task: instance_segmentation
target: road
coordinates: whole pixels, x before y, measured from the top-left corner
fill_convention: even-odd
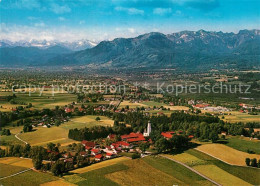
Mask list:
[[[196,170],[181,162],[165,156],[163,155],[158,155],[160,156],[175,162],[176,163],[177,163],[187,168],[193,172],[197,174],[211,182],[216,185],[220,186],[222,185],[218,183],[213,180],[202,174]]]
[[[29,144],[27,142],[19,138],[18,135],[21,133],[18,133],[15,135],[15,139],[16,138],[26,144]]]

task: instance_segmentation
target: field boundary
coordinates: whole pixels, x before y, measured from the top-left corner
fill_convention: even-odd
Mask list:
[[[164,158],[168,159],[175,162],[176,163],[177,163],[187,168],[193,172],[199,175],[209,181],[216,185],[220,186],[222,185],[213,180],[202,174],[196,170],[181,162],[165,156],[163,155],[158,155]]]
[[[214,158],[227,164],[233,166],[243,167],[250,168],[258,169],[260,168],[248,166],[238,165],[229,163],[221,159],[210,154],[199,149],[194,149],[208,155]]]

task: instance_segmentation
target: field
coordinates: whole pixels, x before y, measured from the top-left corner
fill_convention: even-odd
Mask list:
[[[14,157],[8,157],[4,158],[0,158],[0,163],[2,164],[16,166],[27,168],[32,168],[33,166],[32,161],[31,159],[27,159]]]
[[[207,145],[202,145],[196,148],[201,151],[209,154],[226,162],[235,165],[239,165],[246,166],[245,161],[246,158],[253,158],[260,159],[260,155],[253,154],[249,154],[229,147],[222,144],[205,144]]]
[[[107,117],[103,116],[96,116],[88,115],[89,116],[84,116],[71,119],[72,120],[68,122],[61,125],[62,128],[66,129],[81,128],[88,127],[92,127],[97,125],[108,126],[113,126],[114,122],[113,120]],[[94,120],[98,117],[102,120],[97,121],[96,120]]]
[[[238,137],[229,137],[231,138],[227,138],[228,143],[226,145],[233,148],[238,150],[240,151],[247,152],[247,150],[249,150],[253,151],[258,154],[260,154],[260,147],[259,149],[260,144],[259,140],[249,140],[248,138]]]
[[[129,106],[129,108],[144,107],[148,107],[148,106],[141,103],[131,103],[128,101],[122,101],[119,106],[119,108],[126,108],[124,107]]]
[[[87,167],[81,168],[71,171],[69,172],[74,173],[83,173],[98,169],[112,165],[119,163],[121,163],[130,159],[126,158],[127,157],[119,157],[121,158],[117,158],[107,161],[105,161],[95,164],[92,165]]]
[[[114,121],[106,117],[102,116],[81,116],[83,117],[77,117],[66,123],[60,125],[59,127],[53,126],[50,128],[38,127],[34,127],[35,131],[24,133],[19,134],[19,138],[27,142],[31,145],[37,145],[46,146],[46,144],[50,142],[55,143],[59,143],[62,145],[77,142],[68,138],[68,133],[69,129],[78,128],[90,127],[98,125],[108,126],[112,126],[114,122]],[[24,143],[15,138],[15,134],[18,134],[21,130],[22,132],[22,126],[18,127],[6,127],[10,129],[12,135],[8,136],[1,136],[1,141],[4,146],[3,142],[7,144],[22,144]],[[95,120],[96,117],[100,117],[101,118],[100,122]]]
[[[260,170],[248,167],[244,167],[232,165],[227,164],[217,159],[199,151],[194,149],[190,149],[181,154],[175,155],[168,155],[168,157],[175,159],[184,163],[188,165],[202,173],[208,176],[213,180],[219,182],[223,185],[236,185],[238,181],[245,184],[249,183],[254,185],[258,185],[260,184],[260,180],[258,178],[260,174]],[[219,178],[224,178],[220,181]],[[216,171],[215,175],[214,171]]]
[[[47,173],[36,172],[32,170],[29,170],[29,171],[10,177],[3,179],[0,180],[0,184],[9,186],[10,185],[18,185],[18,182],[20,186],[21,185],[31,186],[38,185],[48,182],[53,181],[59,179]],[[28,168],[18,166],[14,166],[14,164],[4,164],[1,162],[7,162],[9,161],[8,158],[4,160],[3,161],[1,157],[0,170],[0,177],[11,176],[9,175],[15,174],[21,171],[28,169]],[[14,159],[11,159],[11,163],[13,160]]]
[[[49,108],[53,108],[56,106],[64,106],[71,103],[76,101],[76,96],[72,94],[64,93],[59,93],[51,94],[53,93],[49,90],[50,91],[43,91],[42,95],[40,92],[31,93],[31,95],[30,96],[28,92],[26,93],[17,93],[16,96],[18,97],[13,99],[18,103],[26,103],[24,104],[32,103],[33,107],[33,108],[38,109]],[[5,101],[0,101],[0,104],[2,107],[0,111],[11,111],[11,109],[21,105],[21,106],[25,106],[26,105],[16,104],[10,104],[9,102]],[[12,92],[0,92],[0,96],[14,95],[13,94]]]
[[[70,172],[70,175],[64,176],[65,180],[78,185],[159,185],[172,185],[176,184],[181,185],[191,184],[200,185],[213,185],[203,178],[184,167],[174,162],[164,158],[160,157],[151,156],[141,159],[131,160],[128,158],[119,158],[102,162],[83,168],[76,170]]]
[[[127,169],[108,174],[105,177],[120,185],[130,185],[128,186],[135,185],[156,185],[160,182],[160,185],[174,185],[181,184],[183,183],[179,180],[153,167],[142,160],[141,159],[137,159],[137,160],[128,161],[123,164],[128,167]],[[160,179],[163,178],[165,179]]]
[[[260,116],[258,115],[250,115],[247,113],[243,113],[236,111],[230,111],[232,112],[228,112],[226,113],[231,113],[231,115],[224,115],[225,118],[222,120],[233,123],[238,122],[245,122],[243,123],[250,122],[260,122]]]

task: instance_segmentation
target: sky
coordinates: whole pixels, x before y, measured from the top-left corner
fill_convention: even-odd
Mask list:
[[[238,32],[243,29],[260,29],[260,0],[0,0],[0,20],[1,24],[0,31],[0,39],[5,39],[13,41],[26,40],[48,40],[73,41],[82,39],[86,39],[97,42],[104,40],[111,40],[118,37],[133,37],[150,32],[161,32],[167,34],[185,30],[189,30],[196,31],[202,29],[209,31]]]

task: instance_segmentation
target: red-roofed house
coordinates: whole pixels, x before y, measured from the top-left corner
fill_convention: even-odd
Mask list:
[[[95,156],[95,161],[102,161],[104,157],[103,156],[102,154],[98,154],[96,155]]]
[[[116,135],[115,134],[111,134],[107,136],[108,139],[113,140],[115,139]]]
[[[92,149],[91,151],[91,155],[96,155],[101,153],[99,149]]]
[[[108,159],[116,157],[116,154],[110,153],[106,153],[106,158],[110,158]]]
[[[173,131],[169,131],[171,132],[162,132],[161,134],[164,138],[168,139],[172,138],[173,134],[175,134],[175,132]]]
[[[130,148],[130,144],[126,142],[122,141],[117,141],[119,142],[112,143],[111,146],[112,149],[119,150],[126,148]]]
[[[95,143],[91,141],[82,140],[84,141],[81,142],[83,146],[84,146],[86,151],[88,151],[95,147]]]
[[[121,138],[123,140],[129,142],[127,143],[138,142],[145,141],[145,139],[142,133],[132,133],[134,132],[130,133],[129,135],[122,135]]]

